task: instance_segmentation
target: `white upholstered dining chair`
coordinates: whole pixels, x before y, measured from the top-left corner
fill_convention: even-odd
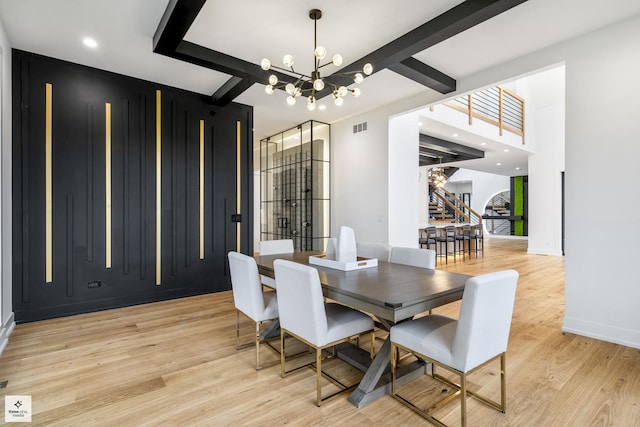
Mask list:
[[[373,353],[373,319],[361,312],[336,303],[324,303],[318,272],[315,268],[286,260],[274,260],[274,268],[277,286],[281,333],[281,376],[284,377],[289,373],[311,364],[305,365],[286,371],[285,340],[287,334],[315,349],[316,385],[316,402],[317,406],[341,393],[355,388],[358,384],[347,386],[322,372],[322,351],[347,341],[352,337],[371,332],[371,353]],[[321,394],[321,379],[324,376],[341,389],[323,398]]]
[[[389,255],[391,248],[391,246],[387,244],[381,243],[357,242],[356,246],[357,256],[368,258],[374,258],[383,261],[387,262],[389,259]]]
[[[517,284],[518,274],[515,270],[506,270],[470,278],[466,283],[458,320],[434,314],[393,326],[390,331],[392,379],[392,396],[428,420],[438,425],[445,425],[431,414],[434,410],[451,401],[452,397],[459,396],[461,409],[461,426],[467,426],[466,404],[467,393],[481,402],[504,413],[506,409],[506,353]],[[399,395],[396,374],[399,348],[432,363],[432,377],[452,387],[458,391],[426,409],[420,408],[407,399]],[[500,404],[467,389],[467,375],[496,358],[500,359],[501,397]],[[454,383],[436,372],[436,365],[460,377],[459,384]]]
[[[236,308],[236,340],[237,350],[247,346],[240,344],[240,312],[255,322],[256,371],[261,368],[260,357],[260,337],[261,327],[263,323],[275,321],[278,317],[277,297],[275,292],[263,292],[259,277],[255,259],[246,255],[233,251],[228,253],[234,303]]]
[[[290,253],[294,253],[294,244],[292,239],[279,239],[277,240],[269,240],[259,241],[259,255],[268,255]],[[275,289],[276,285],[275,279],[264,275],[260,275],[260,279],[263,284],[267,286]]]
[[[434,270],[436,265],[436,253],[434,250],[417,248],[401,247],[395,246],[391,248],[389,262]]]

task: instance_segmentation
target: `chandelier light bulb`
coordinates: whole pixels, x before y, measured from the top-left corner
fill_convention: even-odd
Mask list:
[[[307,101],[307,107],[309,111],[314,111],[316,107],[316,104],[314,96],[309,96],[308,100]]]
[[[316,47],[314,53],[315,57],[319,60],[321,60],[325,58],[327,52],[325,48],[321,46],[317,46],[319,47]]]
[[[291,106],[295,105],[296,101],[295,97],[291,96],[288,96],[286,100],[288,105]]]
[[[275,86],[278,82],[278,79],[276,75],[270,75],[269,78],[269,82],[271,86]]]
[[[352,95],[355,97],[359,97],[361,94],[361,90],[358,88],[354,88],[352,92]]]
[[[334,98],[334,104],[337,106],[342,106],[344,101],[344,99],[342,97],[338,96]]]
[[[265,88],[265,93],[269,94],[270,95],[274,93],[274,90],[272,85],[266,85]]]
[[[271,67],[271,63],[269,59],[265,58],[263,58],[261,62],[261,68],[266,71],[270,69]]]
[[[366,63],[363,68],[363,70],[364,74],[369,75],[371,75],[373,71],[373,67],[372,64],[368,63]]]
[[[354,76],[354,82],[358,84],[360,84],[364,79],[363,75],[360,73],[356,73]]]
[[[341,55],[339,54],[335,54],[332,59],[332,62],[334,66],[338,66],[342,65],[343,61],[343,59]]]
[[[325,85],[322,79],[317,79],[313,82],[313,86],[316,91],[320,91],[324,89]]]
[[[337,91],[337,95],[340,97],[343,97],[347,95],[348,91],[348,89],[344,86],[340,86]]]
[[[283,64],[287,67],[292,67],[294,64],[294,59],[292,55],[288,54],[283,57]]]
[[[290,95],[294,95],[296,91],[296,90],[295,86],[291,83],[287,83],[289,84],[286,84],[285,89],[286,93]]]

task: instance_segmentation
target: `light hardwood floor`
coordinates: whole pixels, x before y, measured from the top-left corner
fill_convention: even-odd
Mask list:
[[[9,380],[3,395],[32,395],[34,425],[59,426],[127,426],[316,425],[320,426],[347,425],[353,426],[420,425],[427,423],[387,395],[362,409],[356,409],[343,396],[318,408],[314,405],[315,381],[312,370],[302,370],[284,379],[279,377],[279,366],[272,365],[255,372],[255,354],[252,348],[236,352],[234,330],[235,314],[231,292],[214,294],[19,325],[15,329],[0,360],[0,381]],[[509,268],[519,271],[520,276],[507,356],[507,414],[502,414],[469,400],[469,424],[475,426],[640,426],[640,350],[625,347],[560,332],[564,309],[564,258],[526,255],[526,241],[484,239],[487,247],[484,258],[437,267],[451,271],[477,274]],[[497,363],[471,376],[471,384],[482,385],[482,391],[496,398],[499,387]],[[423,378],[407,387],[407,393],[422,392],[441,394],[443,387]],[[459,426],[459,406],[455,402],[438,413],[447,422]],[[459,302],[435,311],[457,317]],[[276,361],[277,356],[264,347],[263,362]]]

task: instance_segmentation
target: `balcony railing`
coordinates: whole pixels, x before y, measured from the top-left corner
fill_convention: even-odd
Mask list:
[[[504,129],[522,137],[522,144],[524,144],[524,133],[525,127],[524,114],[525,104],[524,99],[507,89],[498,86],[486,89],[445,102],[444,104],[468,115],[470,126],[475,118],[485,121],[498,127],[500,136],[502,136]]]

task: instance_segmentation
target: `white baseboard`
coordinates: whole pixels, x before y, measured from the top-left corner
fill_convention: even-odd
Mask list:
[[[1,356],[8,343],[8,339],[12,332],[15,327],[14,313],[12,312],[11,314],[4,324],[0,328],[0,354]]]
[[[543,250],[529,247],[527,251],[528,254],[535,255],[542,255],[559,256],[563,256],[562,252],[560,251],[555,251]]]
[[[562,331],[617,344],[623,345],[628,347],[640,349],[640,331],[637,331],[610,326],[605,324],[567,317],[565,316],[563,322]]]
[[[484,236],[485,238],[494,239],[516,240],[528,240],[528,236],[524,236],[504,235],[500,235],[485,233]]]

